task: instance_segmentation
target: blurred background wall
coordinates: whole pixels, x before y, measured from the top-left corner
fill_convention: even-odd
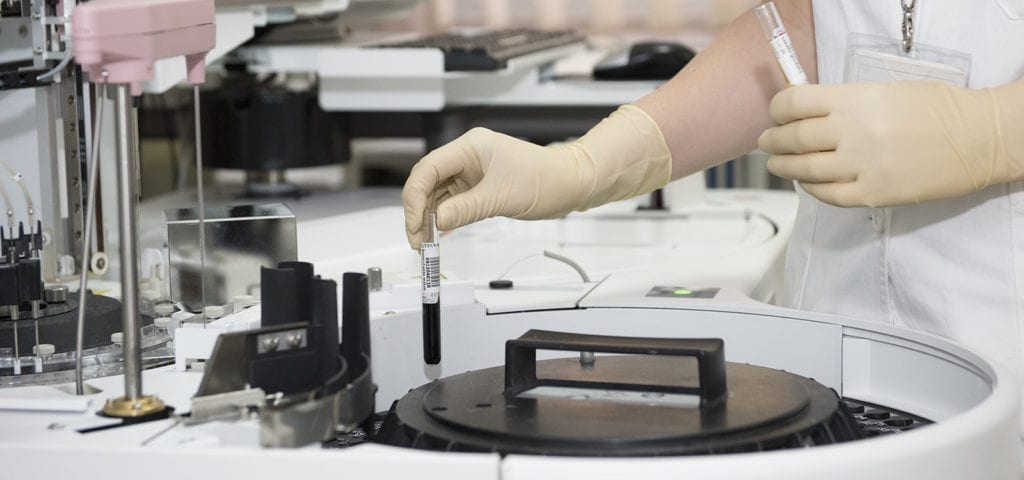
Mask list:
[[[386,24],[390,28],[420,31],[442,30],[452,26],[514,27],[523,26],[538,28],[573,28],[590,33],[607,33],[625,30],[667,34],[686,27],[705,27],[716,29],[726,24],[743,11],[759,3],[759,0],[423,0],[411,14],[397,16]]]

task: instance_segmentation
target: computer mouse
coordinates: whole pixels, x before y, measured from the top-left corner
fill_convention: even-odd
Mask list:
[[[693,50],[679,43],[662,41],[636,43],[630,48],[628,54],[599,64],[594,67],[593,73],[594,79],[607,80],[661,80],[671,78],[689,62],[696,54]]]

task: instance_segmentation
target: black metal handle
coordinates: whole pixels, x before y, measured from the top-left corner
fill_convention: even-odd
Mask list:
[[[686,339],[625,337],[579,334],[538,330],[530,330],[520,337],[506,342],[505,383],[504,395],[513,396],[542,384],[620,390],[699,394],[702,406],[712,405],[725,398],[727,394],[724,342],[720,339]],[[628,354],[687,356],[697,358],[699,383],[697,388],[673,386],[581,381],[577,380],[556,380],[538,379],[536,373],[536,350],[555,350]]]

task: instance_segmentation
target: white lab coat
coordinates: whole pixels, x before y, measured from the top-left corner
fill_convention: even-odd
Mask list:
[[[1011,368],[1023,379],[1024,367],[1024,182],[996,185],[965,197],[892,208],[836,208],[801,192],[796,225],[787,254],[785,291],[781,303],[794,308],[834,313],[935,333],[955,340]],[[1024,0],[918,0],[915,41],[971,54],[970,88],[997,86],[1024,78]],[[847,36],[851,32],[899,38],[902,13],[899,0],[813,0],[819,83],[843,83]]]

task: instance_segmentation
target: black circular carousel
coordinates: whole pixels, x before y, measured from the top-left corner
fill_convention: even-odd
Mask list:
[[[374,440],[382,443],[431,450],[577,456],[650,456],[728,453],[794,448],[843,442],[863,438],[862,427],[834,391],[811,379],[771,368],[724,362],[724,343],[718,339],[678,339],[613,337],[532,330],[506,344],[506,365],[444,378],[415,389],[393,405]],[[537,350],[577,351],[580,357],[537,361]]]

